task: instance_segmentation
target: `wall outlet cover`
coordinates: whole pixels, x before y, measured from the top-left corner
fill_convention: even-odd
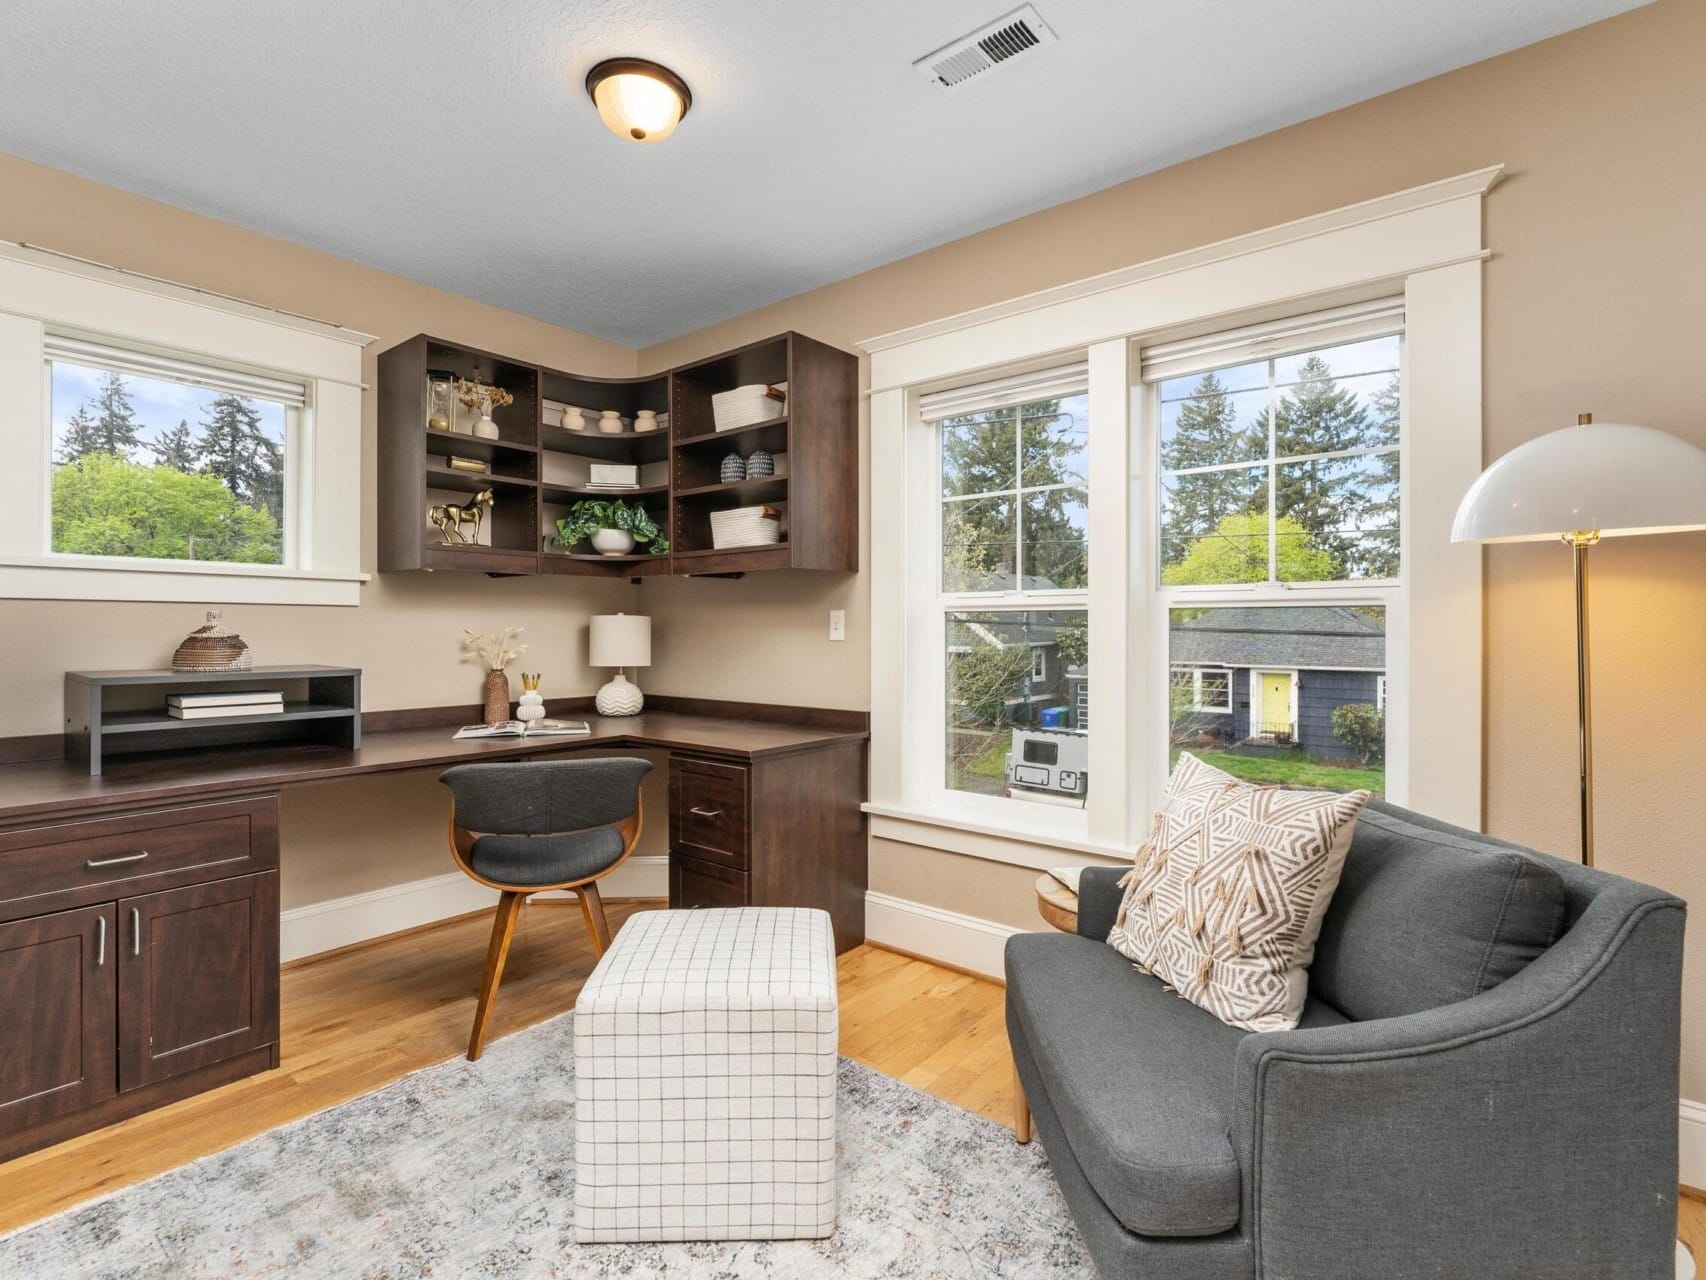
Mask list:
[[[839,609],[832,609],[829,613],[829,640],[834,641],[845,641],[845,610]]]

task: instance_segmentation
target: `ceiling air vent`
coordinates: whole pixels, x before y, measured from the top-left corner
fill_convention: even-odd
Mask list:
[[[1056,36],[1031,5],[1026,4],[916,61],[913,65],[928,79],[943,88],[955,88],[1008,61],[1054,41]]]

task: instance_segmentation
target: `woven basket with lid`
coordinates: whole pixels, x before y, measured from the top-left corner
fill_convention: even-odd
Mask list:
[[[212,671],[243,671],[253,668],[253,655],[247,643],[223,625],[221,612],[209,611],[206,625],[193,631],[177,648],[172,657],[171,666],[174,671],[189,672]]]

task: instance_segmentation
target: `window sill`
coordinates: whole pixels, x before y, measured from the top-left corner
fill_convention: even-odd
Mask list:
[[[996,820],[983,813],[968,812],[946,805],[908,807],[871,802],[861,807],[871,817],[870,834],[881,838],[944,850],[990,861],[1043,870],[1095,859],[1128,862],[1132,856],[1131,848],[1093,842],[1084,834],[1083,813],[1078,810],[1062,811],[1053,818],[1030,821],[1006,817]],[[1061,822],[1061,815],[1069,815],[1077,821]]]
[[[359,572],[295,570],[273,566],[151,560],[123,563],[100,557],[32,557],[0,556],[0,599],[180,602],[222,604],[288,604],[354,606],[360,604],[360,589],[370,576]]]

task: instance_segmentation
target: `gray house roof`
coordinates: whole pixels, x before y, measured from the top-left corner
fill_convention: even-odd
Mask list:
[[[1245,607],[1188,610],[1171,625],[1171,661],[1176,664],[1235,667],[1327,669],[1331,670],[1382,669],[1386,666],[1384,621],[1347,606]]]

